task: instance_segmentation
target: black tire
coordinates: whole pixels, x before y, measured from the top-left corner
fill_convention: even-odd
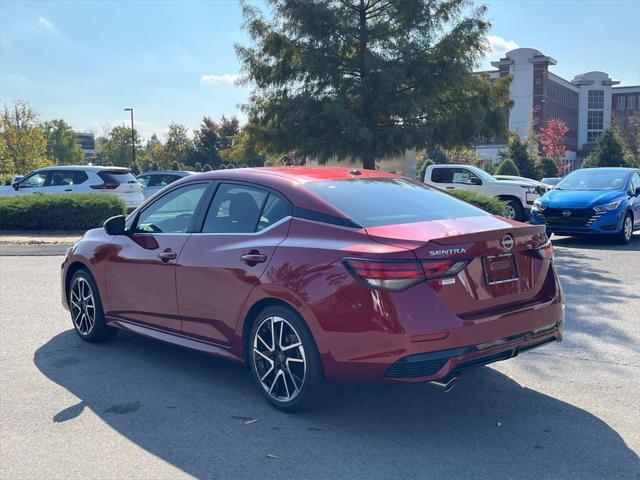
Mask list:
[[[76,332],[81,339],[88,342],[93,343],[105,342],[111,339],[118,333],[118,329],[107,325],[105,319],[99,291],[91,273],[86,269],[82,268],[74,273],[69,285],[69,304],[72,323]],[[83,299],[87,294],[82,294],[78,297],[78,291],[74,289],[79,288],[85,288],[84,293],[88,287],[93,300],[93,307],[90,307],[90,302]],[[93,309],[93,325],[90,321],[90,316]],[[81,317],[84,313],[85,317]]]
[[[633,233],[633,217],[631,213],[627,212],[623,220],[622,225],[621,231],[616,234],[616,239],[618,243],[623,244],[628,244],[631,240]]]
[[[506,218],[509,218],[507,211],[512,210],[514,214],[513,219],[518,221],[522,221],[526,220],[524,217],[524,211],[522,206],[518,200],[510,199],[512,200],[507,200],[507,205],[504,210],[502,215]]]
[[[297,412],[306,411],[320,404],[328,398],[332,390],[331,385],[326,381],[320,357],[313,337],[307,326],[300,316],[292,309],[281,306],[272,306],[265,309],[258,314],[253,322],[247,347],[247,357],[253,378],[259,391],[275,408],[287,412]],[[281,344],[275,340],[279,334],[278,325],[283,329],[287,351],[280,351]],[[303,358],[305,368],[300,382],[300,369],[294,377],[293,368],[299,369],[299,359],[292,356]],[[254,353],[256,344],[272,359],[270,363],[261,355]],[[276,398],[279,390],[284,390],[291,398]],[[261,342],[256,337],[259,332],[268,342]],[[269,341],[271,328],[275,333],[273,342]],[[285,362],[277,358],[279,353],[285,356]],[[291,348],[298,341],[302,343],[301,347]],[[275,352],[268,352],[269,347],[273,347]],[[266,390],[271,383],[272,391]],[[278,320],[269,321],[273,319],[283,319],[285,323]],[[273,368],[273,373],[269,374],[269,368]],[[295,360],[291,365],[287,360]],[[283,372],[278,380],[279,371]],[[290,394],[292,389],[296,395]]]

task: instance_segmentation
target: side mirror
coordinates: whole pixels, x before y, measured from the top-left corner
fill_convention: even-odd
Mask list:
[[[475,177],[471,177],[469,181],[470,184],[475,185],[482,185],[482,180],[479,178]]]
[[[125,228],[125,215],[119,215],[118,216],[114,216],[105,221],[104,226],[105,232],[109,235],[123,235],[126,233]]]
[[[635,196],[640,197],[640,187],[636,187],[635,192]]]
[[[14,182],[12,185],[13,189],[17,191],[18,189],[19,191],[19,182]]]

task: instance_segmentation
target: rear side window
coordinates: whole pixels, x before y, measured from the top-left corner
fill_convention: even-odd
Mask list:
[[[50,174],[47,186],[58,186],[77,185],[82,183],[89,178],[86,173],[82,171],[71,171],[53,170],[49,172]]]
[[[321,181],[305,183],[305,187],[342,212],[362,227],[408,223],[466,217],[490,215],[482,210],[437,190],[419,183],[399,178],[370,178],[368,179],[351,179],[332,181]]]
[[[98,176],[107,184],[117,184],[136,183],[137,181],[135,176],[128,170],[102,170],[98,172]]]
[[[277,195],[270,193],[261,214],[258,224],[257,231],[261,231],[283,219],[292,215],[292,206],[288,201]]]
[[[253,233],[257,230],[263,208],[269,194],[263,190],[242,185],[230,184],[221,184],[217,190],[208,212],[202,229],[202,233]]]

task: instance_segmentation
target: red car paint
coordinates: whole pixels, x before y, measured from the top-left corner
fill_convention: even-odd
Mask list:
[[[90,230],[74,247],[62,265],[62,295],[65,308],[70,277],[80,265],[88,268],[96,280],[108,324],[238,361],[244,361],[247,324],[258,310],[271,302],[286,303],[302,316],[314,337],[322,359],[325,374],[330,381],[366,381],[409,382],[433,380],[447,376],[462,363],[478,358],[507,358],[531,346],[562,339],[563,303],[560,285],[551,259],[534,254],[547,241],[544,227],[528,225],[488,215],[369,227],[348,226],[349,216],[305,187],[308,182],[359,178],[401,178],[385,172],[336,168],[290,167],[220,171],[185,178],[169,186],[169,190],[191,182],[241,182],[281,192],[294,206],[319,215],[318,220],[293,216],[273,228],[254,234],[212,235],[198,233],[154,235],[150,233],[110,236],[102,229]],[[346,258],[411,261],[438,258],[461,258],[469,263],[452,279],[428,279],[399,292],[373,289],[355,279],[342,261]],[[486,280],[483,257],[502,255],[506,250],[500,243],[507,234],[513,238],[518,281],[489,285]],[[397,377],[384,376],[395,363],[407,356],[454,350],[443,365],[430,375]],[[241,261],[240,256],[253,251],[267,256],[267,262],[250,265]],[[177,253],[177,259],[165,263],[156,256],[167,249]],[[344,225],[324,223],[322,215],[345,221]],[[149,199],[131,217],[162,195],[161,191]]]

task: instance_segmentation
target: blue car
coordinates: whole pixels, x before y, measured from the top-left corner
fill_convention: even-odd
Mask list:
[[[531,223],[547,225],[547,232],[563,235],[614,235],[621,243],[628,243],[631,239],[633,231],[640,229],[640,170],[631,168],[591,168],[578,170],[569,174],[553,189],[535,201],[531,213]]]

